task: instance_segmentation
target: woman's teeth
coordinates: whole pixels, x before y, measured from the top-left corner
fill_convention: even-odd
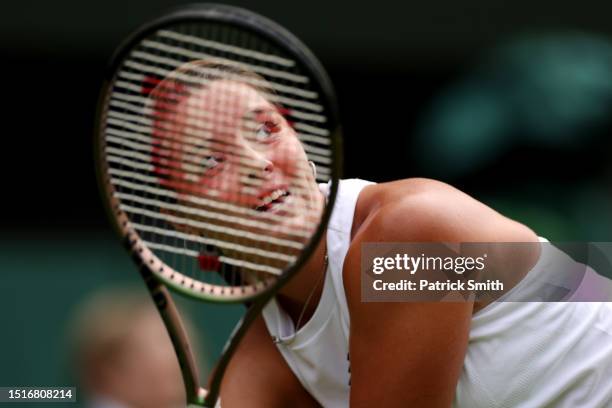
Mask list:
[[[279,198],[286,195],[287,193],[286,191],[282,190],[279,189],[272,192],[271,194],[264,198],[263,202],[266,204],[278,199]]]
[[[280,199],[280,198],[288,196],[289,194],[286,190],[278,189],[272,192],[266,196],[261,200],[262,204],[258,205],[255,209],[259,211],[263,210],[267,210],[270,204]]]

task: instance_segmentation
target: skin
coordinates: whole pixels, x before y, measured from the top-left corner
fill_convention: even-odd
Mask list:
[[[323,201],[307,162],[307,156],[295,132],[273,105],[251,86],[227,80],[218,80],[201,89],[194,90],[190,96],[181,101],[171,113],[158,114],[158,124],[171,125],[172,131],[182,136],[173,138],[161,132],[157,134],[163,148],[168,148],[170,158],[163,163],[174,168],[171,179],[163,181],[178,192],[212,198],[246,208],[254,208],[262,203],[257,194],[276,186],[283,186],[296,191],[292,195],[292,209],[281,217],[283,222],[295,227],[305,224],[304,210],[320,211]],[[197,169],[189,170],[187,165],[193,165]],[[192,140],[186,140],[185,135],[192,136]]]
[[[351,359],[351,407],[450,407],[468,344],[471,316],[487,304],[480,303],[362,303],[360,297],[360,275],[361,243],[370,242],[537,242],[537,236],[526,227],[503,216],[463,193],[443,183],[424,179],[410,179],[365,187],[359,196],[352,227],[351,242],[344,264],[343,277],[351,321],[349,346]],[[252,134],[244,133],[243,120],[254,112],[272,110],[271,104],[250,86],[220,79],[189,97],[190,102],[179,107],[184,117],[192,114],[188,107],[196,107],[196,111],[212,112],[223,111],[223,115],[213,120],[211,138],[218,144],[229,143],[239,148],[239,156],[255,166],[245,166],[245,161],[226,159],[221,166],[190,181],[190,192],[205,196],[216,196],[226,202],[250,208],[258,204],[256,199],[233,194],[245,186],[240,175],[247,169],[248,179],[257,180],[259,190],[280,183],[296,188],[299,180],[305,188],[292,204],[280,212],[283,216],[278,222],[288,226],[306,228],[309,221],[300,209],[320,214],[324,199],[312,177],[308,176],[306,155],[294,132],[282,118],[275,121],[274,131],[266,131],[265,144],[252,138]],[[224,408],[245,406],[268,408],[292,406],[303,407],[318,406],[295,377],[270,339],[263,321],[260,317],[243,340],[229,366],[223,381],[221,393]],[[325,240],[321,240],[311,258],[277,296],[280,306],[296,321],[320,275],[324,263]],[[535,245],[523,257],[516,257],[501,252],[495,254],[493,261],[504,262],[521,277],[534,265],[539,255],[539,246]],[[305,310],[304,323],[313,315],[323,288],[318,287],[314,297]],[[179,191],[185,179],[180,173],[171,180]],[[178,119],[178,126],[183,126],[184,120]]]
[[[468,344],[469,329],[472,315],[486,305],[470,303],[363,303],[360,298],[360,275],[361,243],[369,242],[537,242],[537,236],[526,227],[503,216],[463,193],[443,183],[425,179],[409,179],[366,187],[359,196],[352,228],[352,240],[344,264],[343,277],[351,321],[349,346],[351,359],[351,384],[350,407],[382,406],[387,407],[451,407]],[[243,365],[257,353],[275,355],[276,348],[265,334],[265,324],[261,320],[247,336],[228,369],[222,391],[223,407],[237,407],[247,403],[255,407],[283,407],[288,397],[304,406],[317,406],[310,396],[284,394],[284,388],[293,386],[296,379],[288,370],[283,360],[267,361],[274,369],[262,370],[257,379],[253,379]],[[294,320],[316,280],[316,274],[301,271],[295,281],[291,281],[282,292],[279,300]],[[521,260],[504,253],[496,254],[497,260],[505,262],[519,274],[524,274],[535,264],[539,255],[539,246],[534,244]],[[276,399],[270,401],[269,388],[265,388],[266,401],[260,405],[258,397],[264,384],[275,384]],[[309,264],[320,266],[323,261],[321,252],[317,252]],[[294,307],[288,308],[281,302],[283,298]],[[308,309],[309,318],[314,312],[316,305]]]
[[[324,198],[319,191],[303,148],[294,130],[276,108],[256,89],[246,84],[228,80],[216,80],[199,89],[194,89],[168,112],[158,108],[157,119],[158,128],[170,128],[171,132],[158,131],[154,136],[159,140],[158,147],[162,157],[158,164],[170,177],[160,178],[160,182],[174,189],[185,206],[194,206],[186,198],[195,196],[205,198],[231,206],[226,210],[201,204],[200,209],[249,221],[258,221],[266,227],[249,227],[248,232],[265,236],[280,238],[304,244],[317,226],[324,206]],[[243,236],[233,236],[217,231],[177,223],[173,226],[180,231],[226,241],[288,254],[297,255],[299,250],[268,243],[254,242]],[[224,247],[223,254],[244,260],[283,268],[285,263],[268,259],[264,260]],[[280,204],[274,204],[264,212],[256,210],[265,203],[262,198],[278,188],[289,193]],[[245,230],[239,223],[215,218],[211,224],[236,230]],[[236,213],[236,209],[248,210],[247,215]],[[193,219],[206,222],[211,221],[191,215]],[[296,231],[303,232],[303,237],[291,233]],[[161,210],[173,216],[172,211]]]

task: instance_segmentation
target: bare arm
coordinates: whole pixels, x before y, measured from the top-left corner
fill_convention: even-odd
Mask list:
[[[451,188],[434,186],[434,188],[417,194],[410,194],[408,199],[383,202],[356,233],[344,263],[344,282],[351,319],[350,345],[351,379],[350,407],[393,407],[446,408],[451,407],[467,348],[474,304],[469,302],[459,303],[369,303],[361,302],[360,274],[361,242],[484,242],[534,240],[536,236],[527,229],[495,212],[467,196]]]
[[[317,403],[305,390],[291,371],[269,336],[263,318],[259,317],[249,330],[231,361],[222,382],[221,399],[223,408],[284,408],[289,406],[299,408],[319,407]]]

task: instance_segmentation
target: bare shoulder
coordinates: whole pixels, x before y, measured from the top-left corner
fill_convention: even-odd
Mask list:
[[[373,185],[365,188],[360,195],[355,213],[353,229],[353,241],[365,238],[369,241],[432,242],[537,242],[537,235],[528,227],[501,214],[467,194],[443,182],[422,178],[412,178],[392,182]]]
[[[435,180],[416,178],[374,185],[364,189],[359,198],[355,214],[351,244],[344,263],[343,277],[349,308],[359,303],[360,295],[360,278],[361,244],[368,242],[439,242],[454,243],[477,242],[486,243],[509,242],[534,243],[534,245],[520,246],[520,256],[517,256],[516,247],[497,245],[490,255],[489,261],[504,266],[504,270],[512,271],[513,280],[518,281],[535,265],[540,255],[540,248],[537,235],[528,227],[503,215],[472,197],[449,185]],[[474,312],[487,305],[485,303],[475,305]]]
[[[470,196],[447,184],[427,179],[408,179],[395,182],[368,186],[361,193],[356,207],[350,247],[344,261],[343,279],[350,316],[351,406],[370,406],[374,405],[435,407],[451,405],[469,341],[469,330],[473,313],[486,305],[467,302],[361,302],[361,244],[369,242],[536,242],[538,237],[527,227],[506,217]],[[523,273],[535,263],[539,254],[539,245],[534,245],[534,252],[520,260],[500,251],[498,260],[508,264],[511,270]],[[380,350],[375,359],[371,358],[372,350]],[[373,377],[372,372],[381,373]]]

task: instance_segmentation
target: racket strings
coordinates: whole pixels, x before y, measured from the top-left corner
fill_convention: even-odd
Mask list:
[[[170,159],[160,163],[172,168],[174,153],[181,153],[183,163],[190,163],[197,166],[202,164],[202,160],[218,154],[222,155],[228,151],[235,152],[240,145],[229,142],[217,142],[206,136],[201,137],[189,127],[180,131],[167,130],[173,124],[165,124],[163,129],[158,126],[152,128],[153,136],[149,136],[142,133],[127,132],[113,127],[122,125],[123,123],[110,118],[108,123],[114,125],[107,130],[109,142],[128,146],[132,150],[148,152],[152,150],[155,155],[161,159]],[[231,159],[238,160],[244,165],[244,170],[249,172],[259,167],[248,156],[239,151],[231,154]],[[329,158],[320,159],[316,157],[318,151],[310,155],[319,162],[323,161],[330,162]],[[234,133],[226,130],[219,130],[220,134],[230,135]],[[311,171],[306,165],[298,169],[307,173]],[[306,153],[309,154],[313,150],[305,148]],[[196,172],[200,173],[201,168],[196,168]],[[252,130],[259,130],[253,125]]]
[[[203,209],[212,208],[225,214],[233,214],[244,215],[244,218],[252,217],[254,214],[252,209],[246,208],[212,199],[204,198],[202,196],[188,195],[183,192],[179,194],[171,189],[162,189],[118,178],[111,178],[111,182],[118,186],[146,194],[151,194],[163,197],[172,200],[168,203],[177,203],[181,201],[189,204],[190,211],[196,210],[201,208]],[[155,185],[155,178],[148,176],[141,176],[134,173],[124,174],[123,170],[110,169],[109,174],[124,176],[127,178],[136,178]],[[274,214],[264,213],[256,213],[257,218],[263,222],[267,221],[277,221],[279,217]],[[115,192],[114,197],[123,192]],[[314,228],[314,225],[309,226]]]
[[[187,73],[176,70],[187,62],[195,60],[211,60],[211,58],[188,58],[175,54],[169,54],[164,57],[159,55],[147,54],[143,55],[137,47],[130,55],[119,75],[132,76],[133,85],[141,85],[143,77],[148,74],[159,79],[167,78],[170,74],[183,83],[191,83],[196,80],[199,84],[194,85],[206,84],[203,80],[207,77],[214,79],[222,78],[244,82],[259,88],[263,95],[269,100],[292,109],[294,113],[300,113],[298,107],[302,106],[306,109],[316,112],[322,111],[324,107],[318,102],[319,94],[301,83],[290,87],[291,82],[266,76],[265,80],[261,77],[251,75],[246,77],[240,73],[225,70],[221,71],[213,65],[205,66],[193,66],[189,68],[191,72]],[[240,60],[234,59],[232,61],[226,60],[229,65],[246,71],[257,72],[249,69],[249,65]],[[211,61],[216,61],[223,56],[216,53]],[[278,98],[294,94],[284,100],[278,100]],[[308,99],[315,100],[309,106]],[[319,131],[326,132],[326,128],[320,128]],[[185,44],[179,44],[179,49]],[[319,116],[319,120],[325,119]],[[193,75],[194,71],[198,75]],[[158,71],[150,71],[154,69]]]
[[[192,176],[211,177],[206,172],[220,160],[225,161],[229,164],[240,165],[239,171],[242,183],[256,187],[260,187],[262,181],[252,177],[253,172],[261,170],[259,166],[244,155],[225,155],[232,150],[227,145],[222,148],[199,150],[189,146],[183,146],[176,140],[160,140],[149,145],[131,141],[121,137],[115,137],[120,132],[109,128],[107,140],[110,144],[121,146],[109,148],[109,158],[137,169],[146,169],[153,168],[160,177],[176,177],[176,171],[184,174],[184,182],[200,181]],[[291,176],[299,179],[312,172],[312,168],[301,162]],[[308,185],[302,181],[297,186],[297,192],[303,191]],[[153,167],[147,166],[150,161],[154,162]],[[150,152],[150,160],[146,157]],[[180,160],[175,156],[180,155]],[[135,159],[135,162],[128,159]],[[127,146],[129,151],[125,150]]]
[[[194,123],[188,115],[180,132],[176,132],[176,125],[173,120],[160,120],[160,118],[147,118],[146,112],[142,115],[119,112],[116,108],[127,108],[111,99],[110,104],[112,108],[109,112],[108,130],[119,144],[119,139],[124,139],[124,143],[131,143],[138,150],[146,150],[153,146],[159,145],[160,141],[166,139],[170,141],[179,139],[183,145],[182,149],[195,153],[208,154],[236,147],[226,143],[209,143],[207,133],[211,130],[209,125],[198,127],[203,122],[199,120]],[[319,147],[311,143],[302,142],[305,150],[311,160],[317,164],[320,173],[319,182],[329,178],[330,170],[328,166],[331,161],[329,154],[329,147]],[[242,124],[246,132],[255,129],[258,125],[252,120],[248,120]],[[185,134],[190,136],[186,141],[180,140]],[[230,134],[234,129],[220,129]],[[165,151],[157,151],[158,154],[163,155]],[[151,133],[156,137],[151,137],[146,133]],[[138,109],[134,108],[129,108],[132,112]],[[237,157],[244,159],[240,153]],[[229,115],[223,114],[220,119],[224,117]],[[175,111],[173,115],[179,114]]]
[[[303,86],[307,86],[307,81],[299,81],[298,83],[282,80],[286,78],[274,78],[261,72],[257,69],[253,70],[251,65],[234,60],[230,61],[222,57],[214,56],[198,58],[186,58],[182,55],[172,54],[156,54],[147,49],[137,48],[130,53],[130,58],[124,62],[123,69],[119,71],[119,77],[138,81],[142,78],[167,78],[170,74],[175,75],[177,79],[183,83],[189,83],[195,80],[195,76],[184,72],[177,72],[177,69],[182,67],[186,61],[204,60],[213,62],[210,66],[197,68],[199,76],[214,76],[219,74],[218,66],[229,66],[239,68],[244,71],[250,71],[265,76],[266,80],[254,76],[244,77],[238,72],[227,71],[222,73],[227,79],[244,81],[255,87],[266,87],[262,91],[268,100],[275,101],[287,97],[289,105],[316,112],[322,112],[323,108],[318,102],[318,94]]]
[[[324,109],[317,92],[309,88],[310,79],[291,58],[285,58],[261,39],[237,30],[228,30],[218,26],[200,27],[184,26],[161,30],[138,44],[127,57],[116,77],[109,99],[105,127],[105,155],[114,198],[145,246],[188,285],[204,290],[216,291],[221,295],[238,290],[260,290],[295,261],[320,223],[322,204],[317,201],[315,180],[306,160],[317,163],[317,181],[328,181],[331,174],[330,134]],[[279,125],[251,116],[241,117],[248,104],[265,106],[268,111],[253,113],[264,116],[277,115],[283,119],[286,133],[293,135],[303,149],[301,157],[291,150],[273,152],[257,138],[270,138]],[[203,94],[216,96],[212,104],[197,98]]]
[[[167,147],[167,151],[158,151],[157,154],[163,156],[168,154],[164,152],[175,150],[171,142],[177,142],[181,144],[181,150],[196,155],[211,155],[215,153],[221,153],[225,150],[235,148],[235,144],[224,142],[213,142],[207,135],[209,129],[196,127],[187,122],[183,127],[180,132],[175,129],[175,125],[169,121],[162,121],[158,120],[149,127],[140,126],[129,120],[140,120],[137,115],[120,113],[112,110],[109,114],[108,124],[112,126],[107,131],[113,138],[115,143],[131,144],[135,150],[149,150],[160,145]],[[322,175],[329,175],[330,171],[328,166],[331,161],[329,155],[328,148],[321,148],[305,144],[304,148],[310,159],[318,165]],[[241,154],[235,154],[237,158],[244,160],[247,166],[252,165],[247,157]],[[254,126],[245,126],[247,131],[258,129]],[[146,133],[153,133],[155,137],[151,137]],[[185,161],[194,160],[186,156]],[[233,133],[226,130],[227,135]],[[162,144],[163,140],[169,143]],[[117,106],[111,102],[111,106]],[[195,163],[199,163],[196,157]]]
[[[284,115],[292,118],[291,122],[298,132],[298,137],[307,143],[320,144],[326,147],[329,143],[329,131],[319,126],[320,123],[324,123],[325,119],[322,115],[309,115],[295,109],[288,109],[282,108],[283,104],[276,104]],[[147,117],[146,112],[151,109],[147,104],[151,101],[146,98],[132,93],[126,93],[122,90],[115,93],[112,104],[141,115],[146,114],[137,121],[147,125],[151,125],[155,118]],[[163,92],[163,97],[159,97],[158,107],[164,107],[172,112],[173,108],[172,105],[184,100],[184,96],[180,91],[170,89]],[[194,118],[195,123],[200,118],[209,119],[203,116],[207,113],[198,111]],[[200,86],[212,83],[204,78],[197,81]],[[137,82],[133,86],[132,91],[143,91]],[[122,81],[118,81],[115,86],[121,89],[125,85]],[[232,80],[238,80],[235,75],[230,75],[225,79]],[[137,81],[144,81],[146,77],[140,76]],[[279,102],[291,103],[291,100],[285,100]],[[275,99],[272,95],[269,99]],[[248,83],[248,80],[242,81]],[[320,150],[321,153],[326,150]]]

